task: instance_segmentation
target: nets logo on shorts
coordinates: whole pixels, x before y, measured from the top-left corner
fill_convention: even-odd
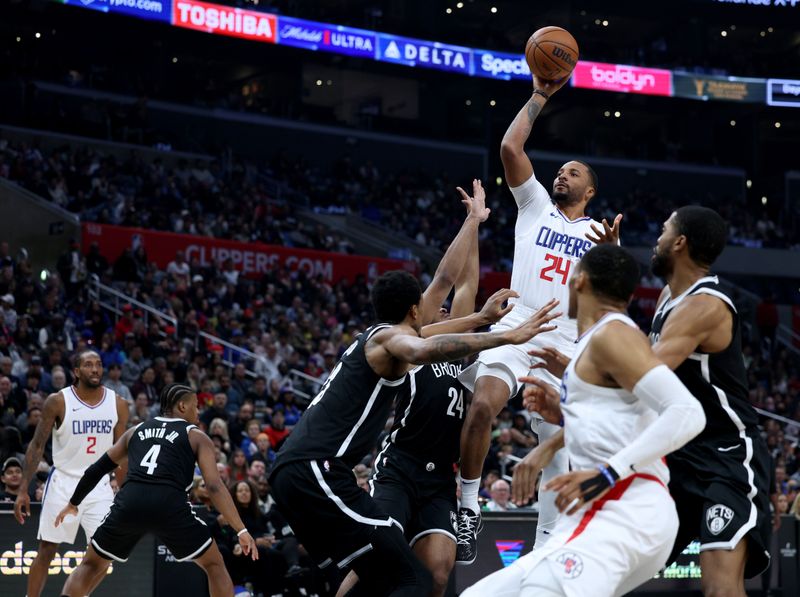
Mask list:
[[[524,540],[496,540],[495,543],[497,549],[504,567],[509,566],[519,558],[525,544]]]
[[[721,504],[716,504],[708,509],[706,513],[706,523],[709,531],[714,535],[719,535],[729,524],[733,518],[734,512],[729,508]]]
[[[573,552],[562,552],[557,556],[556,561],[559,564],[563,566],[563,570],[564,576],[568,579],[573,579],[579,577],[583,570],[583,562],[579,555]]]

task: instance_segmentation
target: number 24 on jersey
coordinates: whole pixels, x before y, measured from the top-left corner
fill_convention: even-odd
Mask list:
[[[544,258],[549,264],[542,268],[538,278],[548,281],[566,285],[569,279],[572,262],[569,258],[547,253]]]

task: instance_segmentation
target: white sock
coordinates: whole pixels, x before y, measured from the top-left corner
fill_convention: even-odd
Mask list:
[[[478,501],[478,496],[481,479],[480,477],[475,479],[461,479],[461,507],[470,509],[474,513],[479,513],[480,509]]]

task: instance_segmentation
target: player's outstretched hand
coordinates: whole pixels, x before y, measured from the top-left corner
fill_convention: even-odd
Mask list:
[[[534,494],[537,479],[542,469],[546,467],[552,459],[552,455],[540,445],[532,450],[519,462],[513,467],[512,492],[512,500],[516,505],[521,507],[527,505],[532,498]]]
[[[539,78],[534,74],[532,74],[533,86],[534,90],[538,90],[543,92],[550,96],[555,93],[567,83],[570,77],[569,76],[557,81],[553,81]]]
[[[574,471],[555,477],[545,486],[545,490],[558,492],[555,503],[559,511],[571,515],[584,506],[603,496],[609,489],[608,483],[600,492],[596,491],[596,484],[591,482],[597,478],[603,479],[603,475],[596,470],[584,470],[582,471]]]
[[[246,532],[241,534],[238,538],[239,545],[245,556],[249,555],[253,561],[258,560],[258,550],[254,539],[249,532]]]
[[[491,209],[485,207],[486,194],[481,182],[479,179],[473,179],[473,194],[471,197],[462,187],[456,187],[462,198],[462,202],[465,206],[467,210],[467,217],[476,217],[480,223],[485,222],[491,213]]]
[[[523,393],[523,403],[528,411],[539,413],[546,422],[557,425],[561,424],[562,416],[559,392],[550,384],[538,378],[531,376],[524,376],[519,378],[520,382],[527,384]]]
[[[67,515],[78,516],[78,508],[69,501],[66,506],[60,511],[55,520],[54,525],[57,528],[64,520]]]
[[[540,359],[540,361],[532,365],[530,369],[544,369],[558,378],[562,378],[565,371],[570,361],[569,357],[552,347],[545,347],[541,349],[533,349],[527,352],[530,355]]]
[[[589,240],[597,244],[602,244],[606,243],[611,244],[618,244],[620,237],[620,224],[623,218],[623,214],[619,214],[615,217],[613,225],[609,225],[605,217],[602,221],[603,230],[598,229],[593,222],[590,226],[595,235],[586,232],[585,237]]]
[[[559,300],[553,299],[532,316],[517,327],[506,332],[506,337],[509,343],[514,344],[522,344],[539,334],[551,331],[556,329],[557,325],[546,325],[551,321],[561,316],[561,312],[552,313],[553,309],[559,304]]]
[[[513,309],[514,305],[510,304],[504,307],[503,304],[511,298],[518,298],[519,294],[513,290],[507,289],[501,289],[494,293],[485,303],[479,314],[481,318],[487,325],[495,323],[501,319]]]
[[[30,498],[27,492],[23,491],[16,497],[14,508],[14,514],[16,519],[20,524],[24,524],[25,518],[30,516]]]

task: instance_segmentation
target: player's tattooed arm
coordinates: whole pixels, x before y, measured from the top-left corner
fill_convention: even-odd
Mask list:
[[[512,310],[513,304],[503,305],[511,298],[516,298],[520,295],[511,289],[501,289],[489,298],[480,312],[470,314],[465,316],[447,320],[423,327],[421,331],[421,337],[426,338],[442,334],[464,333],[482,327],[496,323]]]
[[[64,400],[60,393],[50,395],[45,401],[40,420],[26,451],[21,484],[21,490],[15,502],[15,517],[20,524],[24,524],[24,518],[30,515],[30,501],[28,493],[28,488],[31,480],[37,469],[49,437],[55,424],[59,421],[63,420],[65,407]]]

